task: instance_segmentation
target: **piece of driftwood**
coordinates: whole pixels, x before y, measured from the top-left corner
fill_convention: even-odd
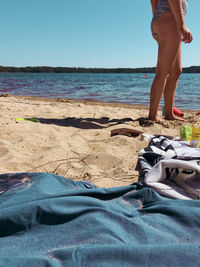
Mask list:
[[[136,137],[143,133],[143,131],[135,130],[136,129],[124,128],[121,128],[117,129],[111,130],[111,137],[114,136],[119,135],[123,135],[131,137]]]

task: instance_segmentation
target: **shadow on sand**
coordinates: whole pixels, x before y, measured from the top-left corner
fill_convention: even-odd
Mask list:
[[[48,124],[52,124],[64,127],[72,127],[82,129],[99,129],[108,128],[112,126],[123,124],[127,122],[133,122],[138,121],[140,126],[150,126],[153,124],[145,118],[141,117],[135,120],[131,119],[132,118],[114,119],[110,119],[109,117],[95,118],[80,118],[72,117],[68,117],[63,119],[45,118],[36,118],[41,122],[39,123]]]

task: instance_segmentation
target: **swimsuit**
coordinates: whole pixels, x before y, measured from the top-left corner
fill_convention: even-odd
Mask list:
[[[153,26],[156,20],[162,15],[168,11],[172,10],[171,9],[170,6],[168,2],[168,0],[160,0],[157,6],[154,14],[153,17],[151,24],[151,28],[152,34],[156,34],[153,31]],[[182,5],[183,15],[185,16],[187,12],[188,4],[188,0],[182,0]]]

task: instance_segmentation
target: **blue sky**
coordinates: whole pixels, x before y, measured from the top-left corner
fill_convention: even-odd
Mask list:
[[[7,66],[52,66],[75,67],[99,67],[112,68],[123,67],[121,68],[151,67],[156,65],[157,47],[156,42],[152,39],[150,29],[150,23],[152,15],[151,10],[150,0],[6,0],[2,0],[0,7],[0,49],[0,65]],[[186,23],[193,33],[194,41],[190,44],[183,44],[183,66],[200,65],[200,23],[199,18],[200,0],[189,0],[189,9],[186,18]]]

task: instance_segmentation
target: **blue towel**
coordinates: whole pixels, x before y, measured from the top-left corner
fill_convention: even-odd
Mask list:
[[[163,197],[151,189],[139,183],[122,187],[105,189],[96,187],[91,183],[83,181],[76,182],[62,177],[45,173],[36,173],[22,174],[0,174],[0,266],[4,267],[15,266],[25,267],[44,266],[96,267],[155,266],[198,266],[200,262],[200,200],[174,200]]]

